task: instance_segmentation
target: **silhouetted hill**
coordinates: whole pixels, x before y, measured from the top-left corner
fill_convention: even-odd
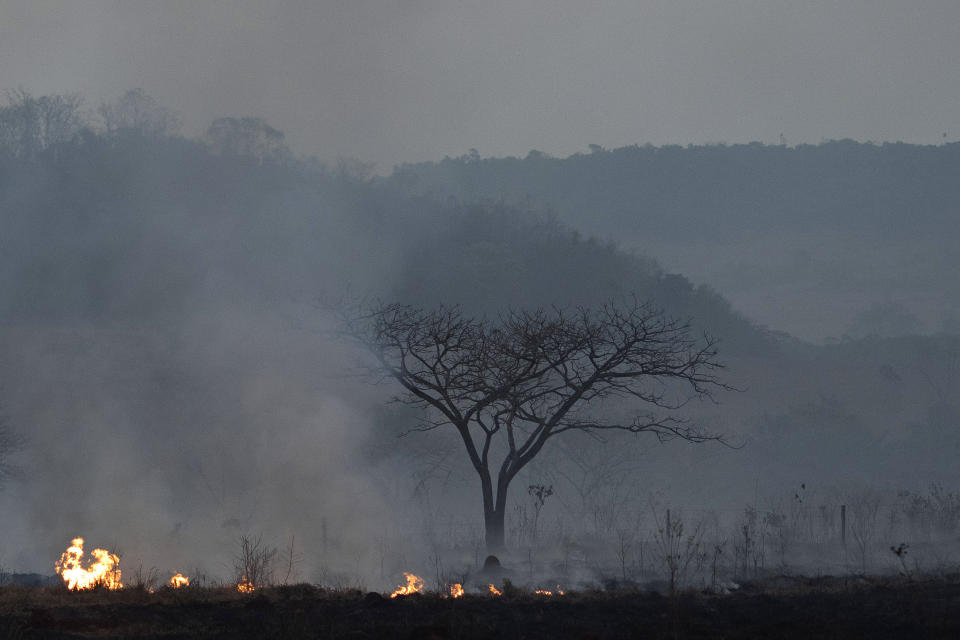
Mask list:
[[[148,136],[133,132],[117,136],[89,133],[25,159],[8,156],[0,162],[0,210],[5,231],[0,260],[0,315],[7,323],[170,322],[198,306],[226,297],[238,304],[259,305],[309,300],[324,291],[346,288],[427,304],[458,302],[474,312],[487,313],[510,306],[596,304],[613,297],[634,295],[651,299],[675,315],[694,318],[697,325],[744,349],[763,348],[764,334],[734,311],[719,294],[660,268],[654,261],[626,253],[611,244],[583,237],[554,220],[510,206],[461,204],[406,194],[393,185],[376,183],[288,158],[280,162],[218,154],[209,145],[173,136]]]
[[[960,142],[941,146],[919,146],[900,143],[872,144],[844,140],[792,147],[762,145],[632,146],[557,159],[533,151],[525,158],[482,158],[470,155],[433,162],[397,166],[393,178],[414,191],[453,195],[469,201],[481,199],[534,200],[550,205],[566,222],[582,224],[593,234],[646,233],[683,240],[691,237],[778,231],[854,231],[878,238],[938,230],[953,222],[960,196]]]
[[[585,233],[615,239],[624,248],[634,248],[698,282],[707,282],[729,296],[736,306],[762,323],[812,338],[858,333],[857,318],[875,307],[897,302],[916,315],[915,331],[960,330],[960,287],[952,275],[960,265],[960,251],[955,242],[960,196],[960,143],[926,147],[899,143],[873,144],[843,140],[794,147],[761,145],[634,146],[555,159],[534,151],[525,158],[483,158],[473,154],[432,163],[398,165],[390,179],[410,192],[538,206],[554,211],[561,221]]]
[[[866,204],[840,221],[820,210],[831,199],[811,186],[809,217],[794,200],[805,192],[769,183],[793,161],[797,175],[821,175],[835,193],[844,192],[844,153],[855,165],[888,153],[953,153],[953,147],[922,149],[840,143],[796,150],[777,147],[629,149],[556,160],[534,154],[526,160],[458,159],[424,166],[419,188],[408,166],[389,179],[370,179],[346,165],[332,169],[283,153],[280,133],[254,118],[220,122],[215,139],[189,140],[153,127],[77,131],[64,139],[0,146],[0,383],[9,424],[30,435],[24,468],[45,470],[10,499],[23,518],[8,521],[24,544],[61,549],[63,520],[82,531],[129,522],[150,534],[164,526],[167,553],[175,553],[186,535],[216,545],[250,523],[307,522],[316,539],[324,513],[336,513],[343,535],[364,531],[440,473],[451,493],[443,510],[465,509],[477,487],[456,446],[445,450],[442,438],[391,438],[418,419],[383,403],[391,390],[350,377],[358,354],[331,335],[316,298],[345,290],[426,305],[459,303],[470,313],[493,314],[506,307],[595,304],[623,295],[645,298],[719,337],[724,380],[741,390],[683,410],[745,448],[657,446],[655,439],[569,437],[542,458],[544,466],[529,483],[550,482],[547,471],[606,470],[618,475],[608,489],[636,496],[664,488],[679,500],[741,503],[762,484],[772,492],[802,482],[826,485],[955,481],[959,346],[951,335],[901,336],[919,326],[920,309],[894,300],[859,316],[851,338],[816,346],[759,327],[714,288],[629,246],[631,228],[652,248],[702,269],[731,260],[754,261],[727,272],[735,285],[769,293],[819,277],[813,291],[849,298],[863,283],[855,268],[881,265],[924,283],[948,281],[954,272],[922,271],[952,259],[950,251],[903,262],[904,248],[954,243],[947,227],[950,183],[926,198],[925,220],[913,229],[896,218],[888,263],[871,248],[880,231],[860,235],[853,220],[874,214]],[[523,195],[481,190],[486,170],[503,170],[502,182],[552,190],[556,216]],[[426,178],[442,169],[472,181],[474,191],[448,198]],[[821,255],[795,256],[792,248],[806,233],[812,245],[845,252],[848,263],[820,263]],[[897,291],[904,283],[880,269],[872,286]],[[802,310],[817,317],[829,314],[832,305],[822,299]],[[848,191],[854,199],[873,183],[865,176]],[[808,150],[833,169],[799,161]],[[573,485],[556,480],[558,495],[574,496]],[[797,212],[794,220],[773,206],[778,199]],[[738,212],[754,200],[753,220]],[[650,166],[636,173],[623,158]],[[935,188],[923,170],[913,179]],[[715,170],[709,189],[697,184]]]

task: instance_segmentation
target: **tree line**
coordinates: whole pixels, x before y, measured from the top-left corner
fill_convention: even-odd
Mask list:
[[[63,145],[96,136],[157,138],[175,136],[180,132],[182,121],[179,114],[165,107],[142,89],[131,89],[113,101],[103,103],[94,109],[87,108],[83,97],[77,93],[36,96],[22,88],[5,91],[6,103],[0,107],[0,151],[10,158],[22,161],[32,160]],[[283,132],[272,127],[261,117],[219,117],[214,120],[207,130],[204,139],[212,152],[222,155],[251,158],[263,162],[280,162],[292,156],[285,143]]]
[[[810,230],[811,225],[823,230],[854,231],[869,233],[911,233],[940,230],[951,223],[955,204],[960,198],[960,183],[954,178],[960,169],[960,143],[929,145],[859,142],[847,139],[797,145],[733,144],[644,146],[636,145],[609,150],[593,145],[593,151],[560,158],[532,150],[526,157],[483,158],[476,151],[436,162],[401,164],[395,170],[392,179],[414,192],[430,192],[471,201],[484,198],[509,202],[535,201],[551,206],[563,219],[596,234],[649,234],[672,238],[694,237],[703,234]]]

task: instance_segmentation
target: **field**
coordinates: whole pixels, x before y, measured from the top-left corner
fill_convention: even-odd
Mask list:
[[[846,501],[842,509],[789,502],[787,508],[700,513],[675,509],[653,514],[633,528],[596,529],[578,536],[542,523],[537,512],[516,511],[510,528],[513,553],[504,556],[504,565],[470,571],[482,564],[483,545],[451,525],[446,535],[390,536],[364,556],[350,557],[340,566],[298,567],[304,555],[291,539],[284,553],[258,539],[239,538],[233,575],[220,580],[195,571],[192,586],[176,589],[162,586],[168,574],[133,564],[124,569],[124,589],[69,591],[52,576],[0,573],[0,639],[40,638],[665,638],[960,637],[960,571],[956,562],[957,494],[936,488],[927,496],[899,492],[897,501],[882,502],[878,496]],[[392,599],[387,594],[400,584],[407,568],[422,576],[417,593]],[[473,586],[460,598],[446,596],[450,585],[461,582]],[[402,540],[435,541],[420,551],[403,546]],[[258,587],[251,593],[238,593],[242,575]],[[566,591],[561,595],[536,594],[531,585]],[[487,582],[500,585],[500,596],[487,592]],[[307,574],[319,584],[294,584]],[[338,538],[331,536],[331,548],[339,549]]]
[[[503,638],[798,638],[821,637],[868,638],[960,638],[960,574],[935,578],[774,578],[742,585],[733,592],[721,594],[687,591],[671,597],[648,591],[627,589],[568,593],[563,596],[543,596],[507,587],[502,597],[475,594],[455,599],[430,593],[396,598],[354,590],[328,590],[308,585],[270,587],[251,594],[240,594],[229,588],[160,589],[156,594],[141,590],[70,592],[62,587],[0,587],[0,639],[21,638]]]

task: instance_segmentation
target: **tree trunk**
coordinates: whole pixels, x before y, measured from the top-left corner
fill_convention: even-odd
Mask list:
[[[488,480],[484,485],[484,507],[486,548],[489,554],[496,554],[505,551],[505,518],[507,491],[512,476],[501,473],[498,479],[495,501],[493,496],[492,483]]]
[[[497,509],[485,510],[485,541],[488,554],[498,554],[503,552],[505,548],[505,537],[504,530],[505,526],[504,509]]]
[[[488,554],[498,554],[504,549],[504,508],[500,508],[499,487],[495,498],[492,480],[487,467],[478,468],[478,473],[480,477],[483,500],[483,509],[485,524],[485,541]]]

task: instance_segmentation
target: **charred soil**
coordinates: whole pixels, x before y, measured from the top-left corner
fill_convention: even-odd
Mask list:
[[[687,592],[671,597],[645,591],[585,591],[550,597],[510,590],[502,596],[470,595],[455,599],[430,594],[391,598],[361,591],[330,591],[308,585],[273,587],[247,595],[225,588],[163,589],[153,594],[141,590],[70,592],[61,587],[0,587],[0,638],[538,638],[798,638],[821,637],[864,638],[960,638],[960,575],[934,579],[783,578],[762,583],[744,584],[737,592],[722,594]]]

